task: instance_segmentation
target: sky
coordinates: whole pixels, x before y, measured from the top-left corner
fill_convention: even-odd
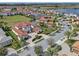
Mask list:
[[[0,2],[79,2],[79,0],[74,1],[76,0],[0,0]]]

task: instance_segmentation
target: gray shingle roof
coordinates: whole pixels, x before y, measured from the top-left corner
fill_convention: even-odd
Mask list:
[[[6,36],[4,31],[0,28],[0,43],[4,42],[8,40],[9,40],[13,39],[9,36]]]

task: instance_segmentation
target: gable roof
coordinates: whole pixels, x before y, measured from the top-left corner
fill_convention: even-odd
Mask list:
[[[29,25],[30,26],[29,29],[31,27],[32,28],[32,32],[39,32],[40,30],[39,26],[38,28],[37,25],[34,24],[30,22],[18,22],[20,23],[16,23],[13,27],[14,28],[12,28],[15,33],[16,31],[16,35],[20,36],[24,36],[28,35],[28,32],[27,31],[29,30],[25,31],[22,29],[27,27],[27,29]]]
[[[31,22],[19,22],[15,24],[15,26],[20,27],[31,25]]]
[[[5,34],[5,33],[0,27],[0,43],[5,42],[12,39],[9,35],[8,38]]]
[[[77,41],[71,46],[77,48],[79,49],[79,41]]]
[[[27,32],[22,31],[19,29],[13,28],[14,31],[20,36],[24,36],[28,34]]]
[[[27,32],[20,29],[17,29],[17,28],[22,28],[27,26],[31,26],[31,22],[19,22],[15,24],[12,29],[20,36],[25,36],[29,34]],[[14,27],[18,27],[16,28]]]

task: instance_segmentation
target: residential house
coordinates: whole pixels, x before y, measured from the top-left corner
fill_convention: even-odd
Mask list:
[[[39,22],[42,23],[46,24],[49,28],[50,27],[53,25],[53,20],[51,16],[42,16],[41,18],[40,16]]]
[[[13,26],[12,31],[17,35],[18,39],[24,38],[22,39],[24,39],[29,37],[29,33],[35,32],[38,33],[40,32],[40,28],[34,25],[30,22],[20,22],[18,23],[17,23]]]
[[[74,19],[73,17],[72,22],[72,24],[77,24],[78,26],[79,22],[79,19]]]
[[[72,52],[77,54],[78,56],[79,54],[79,41],[76,41],[72,46]]]
[[[0,48],[1,48],[8,45],[12,43],[12,38],[10,36],[6,36],[4,31],[0,28]]]

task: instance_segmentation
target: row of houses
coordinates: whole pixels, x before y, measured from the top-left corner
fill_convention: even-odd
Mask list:
[[[73,16],[71,17],[67,17],[67,19],[63,20],[68,22],[70,22],[68,23],[79,25],[79,16]]]
[[[38,16],[48,14],[59,13],[51,10],[44,10],[38,9],[38,10],[35,8],[28,8],[24,6],[4,6],[2,7],[1,5],[0,8],[4,11],[0,12],[1,15],[8,15],[21,14],[19,13],[24,14],[28,14],[29,16],[29,14],[34,16]],[[10,11],[14,8],[16,8],[16,10],[14,11]],[[39,12],[39,10],[40,10],[40,11]]]

